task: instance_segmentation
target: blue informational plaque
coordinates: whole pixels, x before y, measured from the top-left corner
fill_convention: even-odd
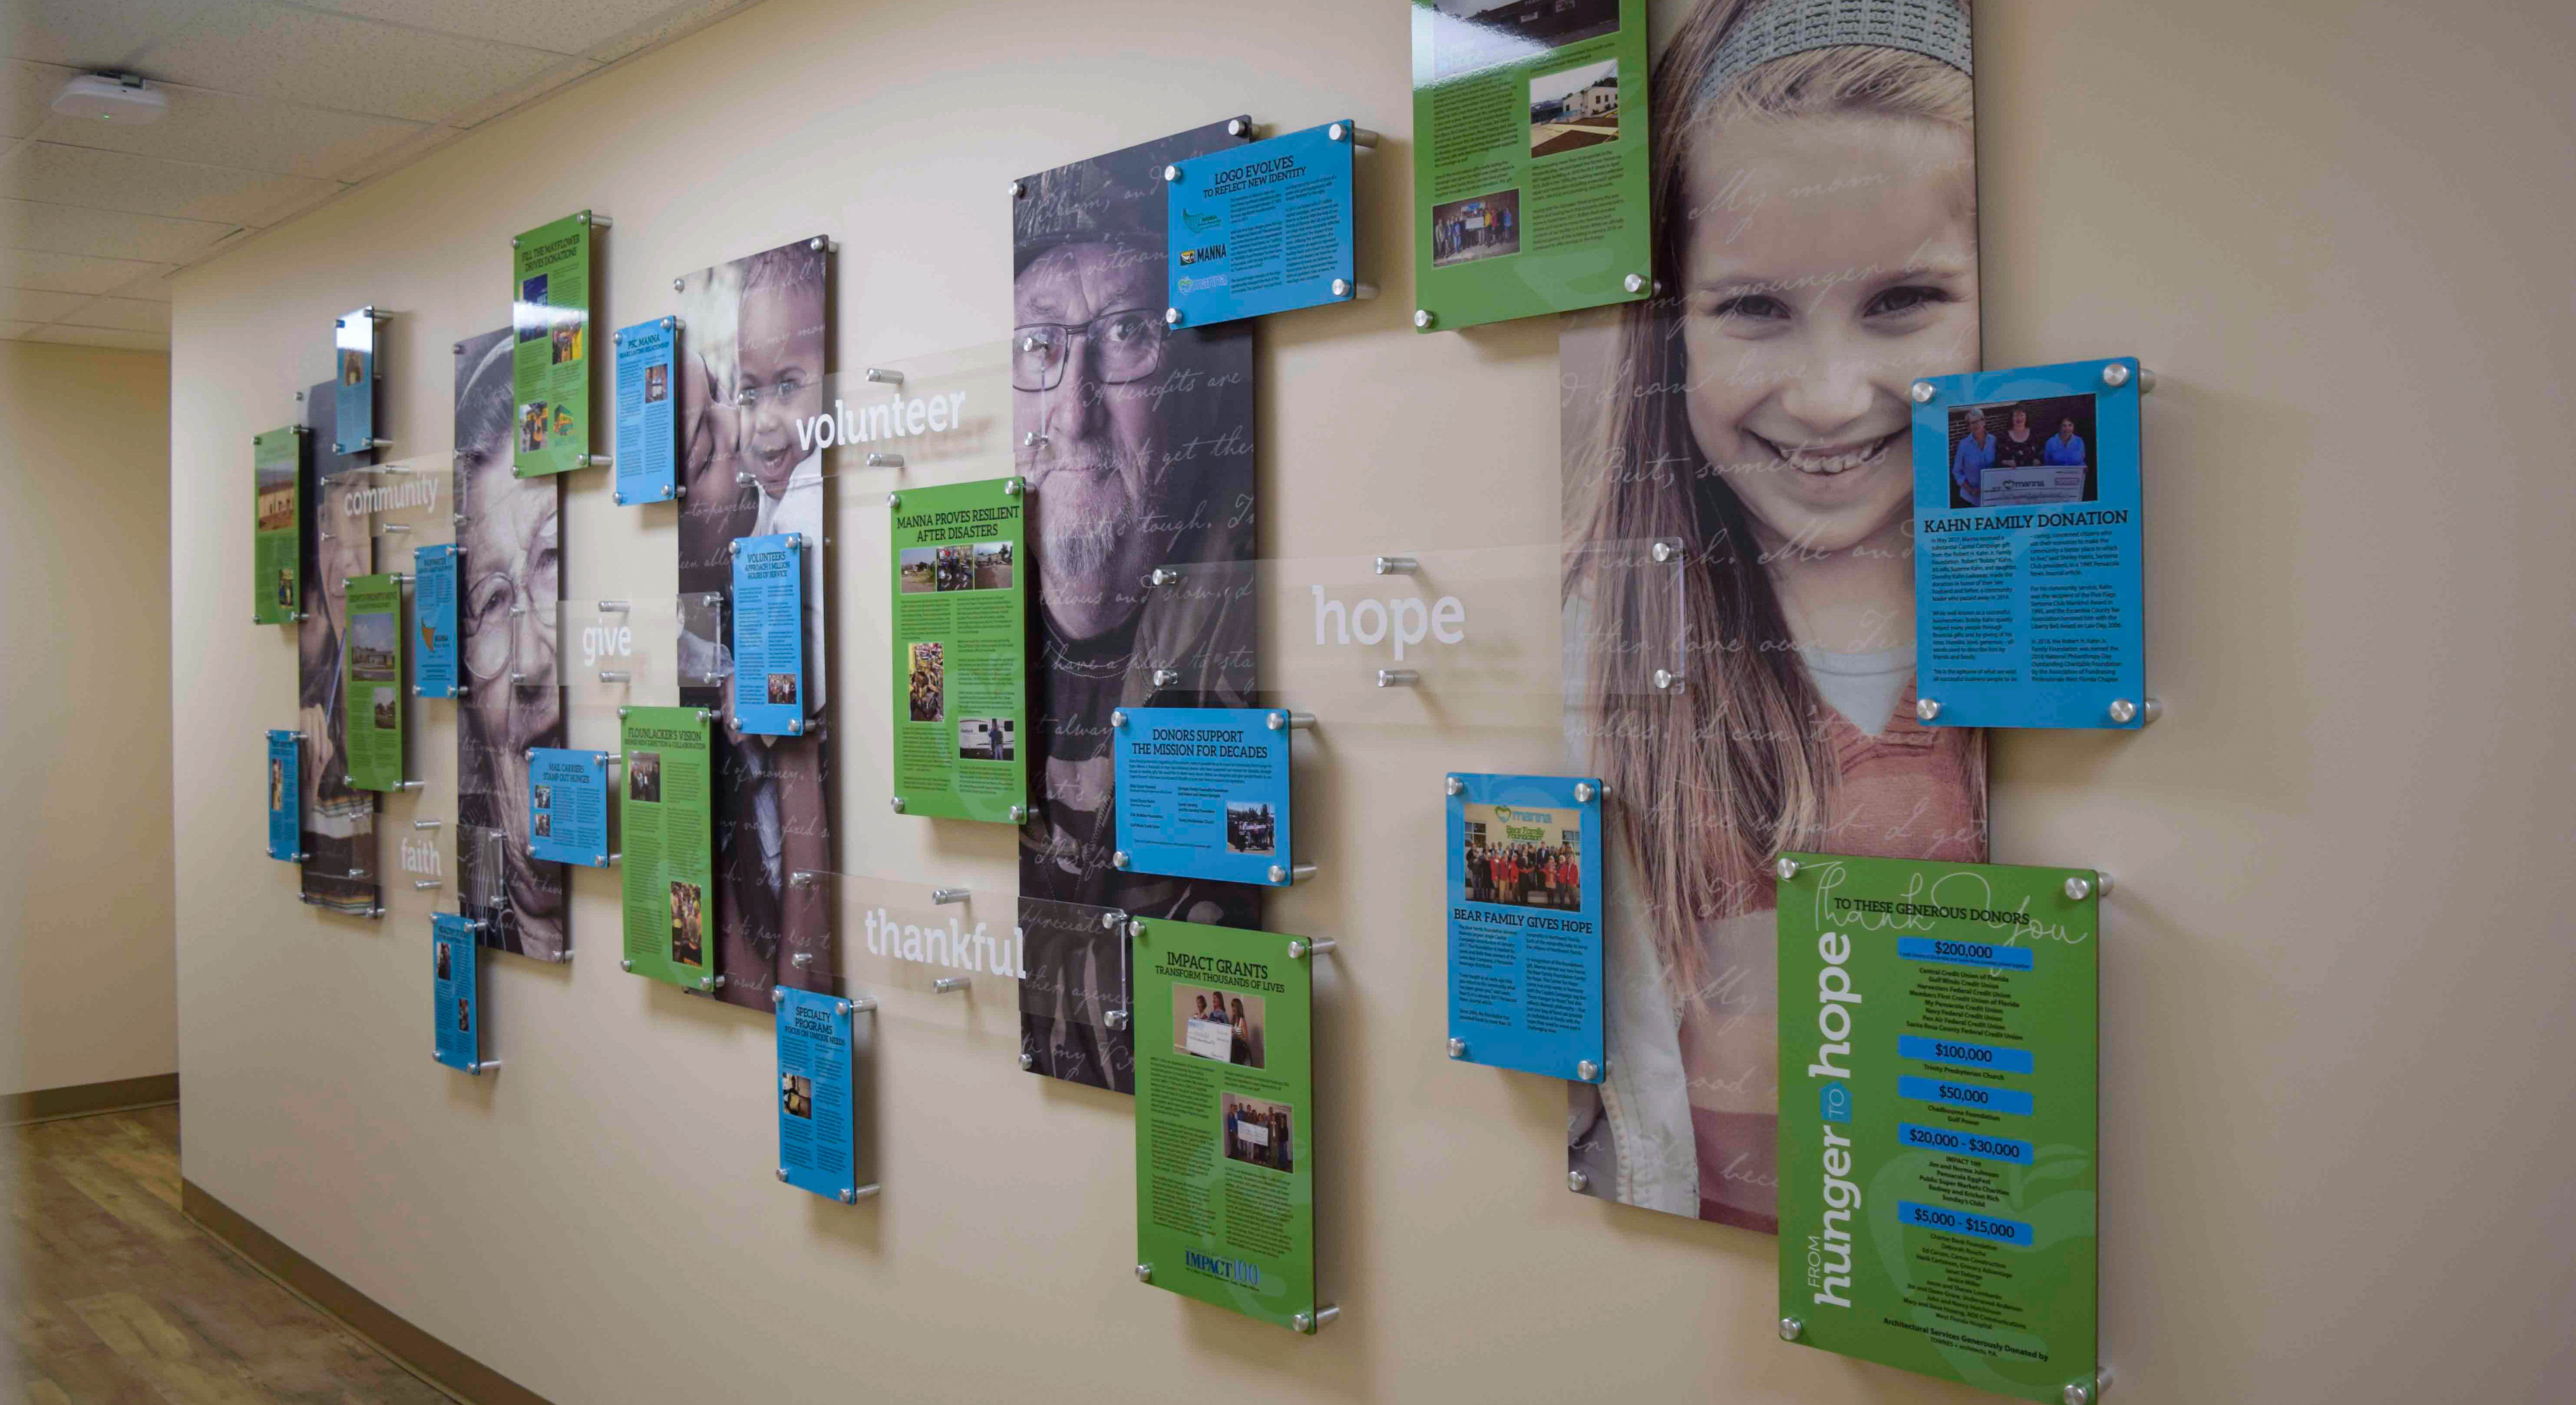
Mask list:
[[[1191,159],[1167,168],[1167,323],[1200,326],[1352,299],[1355,295],[1354,124],[1343,120]]]
[[[856,1199],[854,1105],[851,1060],[854,1006],[847,998],[774,986],[779,1112],[779,1176],[787,1184],[846,1204]]]
[[[300,733],[286,730],[269,730],[267,736],[267,854],[273,859],[292,862],[303,859],[301,836]]]
[[[426,698],[455,698],[458,694],[458,553],[453,544],[423,547],[414,550],[416,645],[411,652],[414,672],[414,695]]]
[[[609,766],[606,752],[536,747],[532,752],[529,774],[530,843],[533,856],[539,860],[605,868],[609,861],[607,782]]]
[[[477,964],[477,923],[460,914],[433,913],[433,1018],[436,1058],[442,1064],[469,1073],[480,1073],[481,1024]]]
[[[1249,708],[1123,708],[1112,712],[1117,832],[1114,866],[1134,872],[1278,886],[1292,883],[1289,715],[1285,710]]]
[[[807,680],[802,603],[805,574],[800,554],[809,545],[799,533],[740,538],[733,546],[733,605],[734,713],[737,730],[756,735],[802,735]]]
[[[375,446],[375,396],[377,377],[377,323],[374,309],[366,306],[335,320],[334,422],[333,452],[343,455],[368,454]]]
[[[1600,838],[1600,781],[1587,778],[1454,774],[1448,778],[1446,920],[1449,980],[1449,1051],[1454,1059],[1596,1083],[1606,1072],[1603,1015],[1603,884],[1607,875]]]
[[[615,441],[613,458],[616,502],[622,506],[671,500],[676,496],[675,364],[678,318],[666,317],[617,330],[613,335],[615,350]]]
[[[1926,724],[1943,726],[2132,729],[2150,720],[2143,659],[2139,401],[2143,375],[2133,357],[1929,378],[1915,383],[1913,418],[1918,714]]]

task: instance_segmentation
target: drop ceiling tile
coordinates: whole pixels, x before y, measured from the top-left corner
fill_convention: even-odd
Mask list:
[[[0,340],[15,340],[22,339],[37,328],[38,324],[32,323],[0,323]]]
[[[172,309],[170,303],[110,296],[104,296],[79,302],[70,312],[45,319],[71,326],[127,330],[167,334],[171,327]]]
[[[0,138],[18,138],[34,134],[51,116],[50,103],[64,85],[81,71],[73,68],[12,59],[0,64]]]
[[[257,227],[272,223],[278,212],[336,191],[335,184],[299,177],[180,162],[39,140],[20,147],[0,168],[0,191],[14,198],[60,205],[76,205]]]
[[[600,68],[599,64],[580,58],[562,58],[524,81],[496,91],[482,99],[462,106],[442,119],[449,125],[464,128],[487,121]]]
[[[416,121],[435,121],[464,106],[517,86],[554,63],[559,55],[517,45],[461,38],[264,0],[16,0],[47,17],[24,27],[48,37],[36,45],[13,45],[18,56],[60,63],[130,68],[153,80]],[[131,11],[164,14],[157,24],[95,15],[91,11]]]
[[[42,141],[195,163],[321,179],[346,180],[345,171],[378,158],[429,129],[422,123],[304,106],[268,99],[164,84],[171,110],[163,120],[144,126],[122,126],[53,117],[34,133]]]
[[[47,322],[59,319],[91,299],[77,293],[44,291],[30,289],[8,288],[0,290],[0,320],[16,320]]]
[[[576,56],[631,30],[652,24],[667,12],[692,6],[667,0],[553,0],[539,8],[521,0],[303,0],[313,8],[415,26],[454,35],[542,48]]]
[[[463,135],[462,129],[441,125],[425,125],[401,142],[336,174],[333,178],[354,184],[409,164],[436,147]]]
[[[585,56],[603,63],[612,62],[656,44],[685,34],[739,10],[748,8],[759,0],[695,0],[671,8],[641,25],[604,40],[585,50]]]
[[[0,198],[0,245],[10,249],[175,264],[193,259],[236,230],[235,225]]]
[[[23,339],[40,342],[84,345],[139,350],[166,351],[171,343],[168,332],[145,332],[59,325],[50,325],[39,328]]]
[[[113,290],[127,296],[144,296],[134,290],[136,284],[162,278],[175,271],[174,263],[41,252],[20,248],[0,247],[0,286],[97,295]]]
[[[172,285],[173,273],[161,265],[134,265],[145,271],[122,283],[100,291],[111,292],[121,298],[169,303],[175,300]]]

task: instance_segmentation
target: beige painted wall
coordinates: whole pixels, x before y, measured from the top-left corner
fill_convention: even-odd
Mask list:
[[[0,340],[0,600],[0,673],[8,682],[0,714],[0,961],[10,973],[13,1029],[0,1032],[0,1093],[26,1092],[171,1073],[177,1068],[170,753],[162,744],[171,686],[168,601],[169,357],[159,354]]]
[[[1285,125],[1351,114],[1391,137],[1366,179],[1363,255],[1388,294],[1368,307],[1277,320],[1262,334],[1264,551],[1290,556],[1555,540],[1555,328],[1547,319],[1428,339],[1406,329],[1407,19],[1395,0],[931,6],[776,0],[450,148],[179,281],[172,657],[192,687],[176,718],[188,1175],[415,1322],[559,1402],[781,1398],[1139,1400],[1225,1389],[1236,1400],[1962,1401],[1981,1397],[1776,1341],[1769,1240],[1567,1195],[1557,1086],[1445,1062],[1433,831],[1441,768],[1552,765],[1546,730],[1462,732],[1402,714],[1322,733],[1319,879],[1274,904],[1274,926],[1342,939],[1320,1001],[1322,1262],[1344,1320],[1305,1341],[1134,1284],[1128,1104],[1021,1075],[1008,992],[888,991],[875,1042],[884,1198],[844,1210],[773,1184],[768,1024],[619,974],[613,882],[577,876],[580,961],[564,970],[502,960],[489,983],[497,1078],[461,1080],[429,1060],[425,900],[402,886],[381,925],[317,917],[296,904],[291,869],[257,859],[259,730],[294,716],[292,653],[242,620],[244,442],[321,374],[330,316],[363,300],[394,308],[388,414],[406,454],[445,446],[450,340],[503,321],[509,234],[584,205],[610,213],[609,317],[648,316],[671,275],[820,229],[840,238],[839,366],[1001,338],[1008,314],[1007,178],[1242,110]],[[2148,409],[2152,659],[2168,716],[2143,736],[2001,736],[1994,805],[2000,859],[2102,865],[2121,877],[2105,945],[2103,1309],[2121,1397],[2142,1402],[2542,1400],[2576,1371],[2576,1132],[2565,1081],[2576,1029],[2576,936],[2555,891],[2570,836],[2576,518],[2567,261],[2576,33],[2566,6],[1996,0],[1980,7],[1988,352],[1997,365],[2136,351],[2163,376]],[[1010,891],[1009,836],[885,813],[877,562],[848,529],[839,611],[844,868]],[[597,474],[571,488],[565,530],[573,599],[669,590],[669,521],[613,507]],[[424,798],[391,803],[389,832],[452,811],[447,717],[433,709]],[[1551,614],[1477,619],[1552,652]],[[576,716],[575,744],[606,744],[606,721]]]

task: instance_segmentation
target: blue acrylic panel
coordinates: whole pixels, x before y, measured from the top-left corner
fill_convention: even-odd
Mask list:
[[[742,537],[733,546],[733,713],[737,730],[754,735],[801,735],[804,727],[808,681],[803,614],[804,569],[800,554],[811,547],[800,533]]]
[[[415,626],[418,636],[411,651],[415,695],[427,698],[454,698],[458,691],[458,595],[459,555],[453,544],[417,548],[414,553],[415,577]]]
[[[335,413],[333,453],[344,455],[367,454],[375,445],[375,391],[377,379],[377,322],[372,308],[361,308],[336,320],[335,333],[334,386]]]
[[[1603,864],[1600,831],[1600,781],[1587,778],[1457,774],[1450,776],[1446,834],[1446,917],[1451,1055],[1460,1060],[1581,1081],[1599,1081],[1605,1068],[1603,1009]]]
[[[436,1058],[441,1064],[469,1073],[480,1073],[481,1021],[477,967],[477,923],[459,914],[433,913],[433,1018]]]
[[[1113,711],[1117,867],[1133,872],[1278,886],[1293,882],[1289,714],[1283,710],[1250,708],[1126,708]]]
[[[856,1198],[854,1102],[851,1059],[854,1006],[845,998],[779,986],[774,988],[778,1088],[780,1177],[790,1185],[846,1204]]]
[[[615,354],[615,438],[613,462],[615,501],[622,506],[672,500],[677,493],[675,417],[677,318],[666,317],[618,329],[613,335]]]
[[[1935,726],[2135,729],[2148,721],[2143,653],[2139,369],[2133,357],[1929,378],[1916,384],[1912,426],[1919,712]]]
[[[607,782],[609,766],[607,753],[594,750],[535,748],[529,768],[530,851],[538,860],[605,868],[609,861]]]
[[[1340,121],[1197,157],[1167,167],[1167,307],[1178,314],[1175,325],[1202,326],[1351,299],[1356,296],[1353,123]]]
[[[301,735],[295,731],[273,730],[267,731],[266,851],[272,859],[293,862],[302,859],[300,760]]]

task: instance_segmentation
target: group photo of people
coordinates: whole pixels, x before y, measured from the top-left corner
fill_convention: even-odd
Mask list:
[[[812,1081],[809,1076],[796,1074],[781,1074],[782,1109],[787,1115],[802,1118],[810,1118],[812,1114]]]
[[[1432,210],[1434,267],[1519,252],[1518,189],[1510,189],[1437,205]]]
[[[643,803],[659,803],[659,790],[660,753],[651,751],[636,751],[629,754],[627,761],[627,771],[630,800]]]
[[[532,452],[544,449],[548,438],[550,404],[545,401],[532,401],[521,406],[519,420],[519,439],[518,446],[521,451]]]
[[[1266,802],[1229,802],[1225,809],[1226,851],[1239,854],[1266,855],[1274,853],[1276,845],[1276,814],[1274,806]]]
[[[671,960],[675,963],[696,966],[704,966],[702,896],[699,884],[674,880],[670,885],[671,931]]]
[[[1582,907],[1582,859],[1579,827],[1559,829],[1551,823],[1532,824],[1470,819],[1464,826],[1465,897],[1472,902],[1570,910]],[[1546,816],[1546,812],[1515,811],[1515,817]],[[1545,837],[1527,838],[1525,833],[1538,833]],[[1496,811],[1502,807],[1469,807]]]
[[[2025,504],[2097,501],[2098,491],[2094,443],[2094,398],[2087,394],[1958,407],[1948,412],[1952,509]],[[2012,470],[2066,470],[2015,474]]]
[[[913,642],[908,646],[909,668],[909,719],[914,722],[937,722],[944,718],[944,645],[935,641]]]
[[[770,704],[791,705],[797,703],[798,685],[797,675],[792,672],[773,672],[766,675],[766,688],[767,700]]]
[[[1175,1052],[1195,1057],[1258,1069],[1265,1066],[1264,999],[1214,988],[1176,985],[1173,989]]]
[[[1225,1156],[1231,1160],[1283,1172],[1294,1171],[1292,1109],[1286,1104],[1253,1099],[1229,1093],[1222,1096]]]

